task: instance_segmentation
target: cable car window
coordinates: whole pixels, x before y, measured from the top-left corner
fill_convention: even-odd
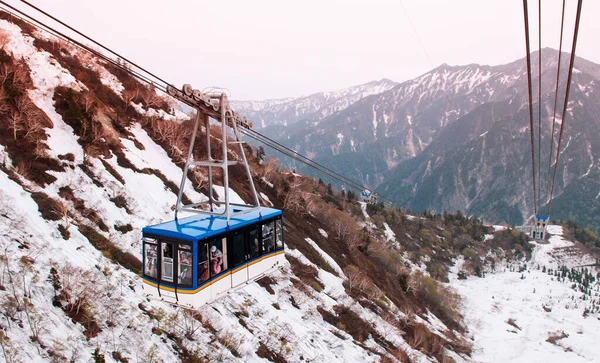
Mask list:
[[[206,243],[199,243],[197,260],[198,262],[198,285],[205,281],[209,279],[209,264],[208,257],[209,245]]]
[[[283,247],[283,230],[282,221],[283,220],[279,219],[275,221],[276,229],[276,249],[282,249]]]
[[[227,245],[227,238],[221,237],[223,238],[219,238],[220,242],[216,242],[214,243],[218,246],[216,247],[222,247],[221,251],[222,251],[223,256],[222,261],[222,271],[224,271],[228,269]]]
[[[269,252],[274,250],[275,246],[273,235],[274,230],[273,227],[273,221],[263,224],[262,229],[262,237],[263,253]]]
[[[231,260],[232,267],[235,267],[241,264],[245,261],[244,236],[243,232],[238,232],[233,234],[230,238],[231,242],[231,250],[229,251]]]
[[[162,280],[169,282],[173,282],[173,246],[169,243],[161,242],[161,251],[162,265],[161,274]]]
[[[224,271],[228,269],[228,253],[227,238],[221,237],[223,238],[219,238],[220,242],[216,242],[214,243],[218,246],[216,247],[222,247],[221,251],[222,251],[223,256],[222,261],[222,271]]]
[[[157,249],[156,240],[154,239],[144,238],[144,274],[149,277],[157,278]]]
[[[259,240],[260,234],[260,229],[256,228],[257,229],[253,229],[248,232],[247,245],[248,259],[252,259],[258,257],[260,254]]]
[[[224,270],[224,256],[222,250],[222,243],[221,239],[215,239],[210,242],[211,247],[210,248],[210,256],[211,276],[215,276]]]
[[[178,251],[178,283],[179,285],[191,287],[192,281],[192,255],[191,251],[188,251],[180,249]],[[183,247],[179,244],[179,248]],[[189,248],[189,246],[183,246]]]

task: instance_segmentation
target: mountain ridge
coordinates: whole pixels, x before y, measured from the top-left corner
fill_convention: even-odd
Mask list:
[[[239,113],[254,120],[261,129],[272,125],[281,125],[286,126],[303,119],[309,119],[317,121],[339,110],[344,108],[362,98],[374,94],[380,93],[391,88],[398,84],[388,79],[384,78],[383,79],[341,89],[334,91],[313,93],[309,95],[299,97],[276,99],[261,101],[231,101],[232,107]]]
[[[388,91],[362,98],[351,105],[318,121],[306,120],[289,127],[272,126],[261,130],[264,134],[320,162],[345,175],[352,175],[355,180],[372,189],[379,188],[378,192],[405,207],[438,211],[459,209],[469,213],[474,202],[469,196],[471,190],[479,190],[482,180],[470,185],[466,190],[451,198],[454,202],[443,201],[440,205],[423,203],[415,193],[397,193],[392,190],[395,186],[419,183],[407,174],[392,171],[403,163],[414,166],[414,158],[426,151],[438,160],[451,152],[454,147],[475,140],[496,122],[514,123],[521,126],[488,134],[487,138],[512,139],[528,126],[528,115],[522,112],[528,101],[525,58],[501,65],[489,66],[473,64],[462,66],[441,65],[417,78],[400,83]],[[595,112],[598,103],[594,98],[600,76],[600,65],[576,56],[571,101],[575,108],[569,107],[565,146],[571,136],[583,137],[586,128],[595,129],[598,119]],[[542,165],[547,169],[549,146],[549,133],[551,125],[558,55],[558,51],[545,47],[542,51],[543,65],[542,81],[543,123]],[[533,202],[529,198],[523,202],[511,197],[510,212],[495,215],[487,207],[483,214],[496,222],[513,215],[504,221],[520,223],[519,213],[527,218],[532,214]],[[569,159],[578,160],[576,164],[597,167],[596,156],[597,141],[588,134],[584,149],[570,155]],[[480,113],[479,118],[486,118],[485,127],[456,130],[452,125],[473,112]],[[564,92],[569,55],[563,51],[559,92]],[[532,56],[533,94],[537,95],[537,51]],[[566,183],[583,177],[586,171],[571,175],[569,170],[561,169],[557,178],[564,174]],[[518,177],[519,195],[526,193],[525,185],[531,186],[531,181]],[[523,155],[527,152],[525,135],[515,146]],[[510,167],[520,169],[532,161],[519,156],[519,162]],[[497,104],[483,114],[477,108],[487,104]],[[565,185],[559,184],[553,196],[559,198]],[[557,217],[575,216],[572,207],[564,214],[558,213]],[[462,153],[478,153],[481,149],[461,148]],[[307,169],[288,160],[289,165],[308,173]],[[423,174],[431,160],[425,160],[420,167]],[[534,118],[537,119],[537,101],[534,100]],[[549,193],[544,185],[543,197],[548,199]],[[494,204],[496,200],[486,201],[484,197],[482,203]],[[558,113],[562,108],[562,101],[559,96]],[[499,140],[494,140],[493,147],[500,147]],[[479,163],[480,159],[473,155],[472,162]],[[489,166],[497,162],[485,160]],[[462,164],[461,169],[473,167]],[[591,224],[597,231],[600,225]],[[447,141],[435,140],[450,137]],[[495,154],[501,155],[502,151],[498,149]],[[505,169],[502,165],[498,165],[500,171]],[[444,132],[448,128],[453,132]]]

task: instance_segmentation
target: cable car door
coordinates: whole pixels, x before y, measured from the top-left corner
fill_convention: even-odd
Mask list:
[[[262,273],[260,263],[257,263],[256,259],[260,257],[261,252],[260,243],[260,234],[261,230],[257,225],[247,232],[246,241],[246,259],[248,262],[247,272],[248,272],[247,278],[249,280],[254,278]]]
[[[163,281],[169,283],[173,283],[173,279],[174,261],[173,259],[174,255],[174,245],[171,243],[161,242],[161,277]]]
[[[230,267],[232,269],[231,278],[231,286],[234,287],[248,281],[244,236],[245,235],[243,231],[236,231],[228,237],[228,252],[231,256],[231,261],[232,263]]]

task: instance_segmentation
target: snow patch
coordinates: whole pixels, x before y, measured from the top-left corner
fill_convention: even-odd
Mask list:
[[[385,229],[384,232],[385,236],[387,241],[394,241],[395,239],[395,234],[391,229],[388,224],[384,222],[383,224]]]
[[[262,199],[266,202],[267,202],[272,208],[273,204],[270,200],[267,195],[262,192],[259,193],[259,194]]]
[[[305,238],[305,239],[321,256],[334,270],[338,275],[339,276],[345,279],[346,277],[343,271],[334,259],[332,258],[316,244],[313,240],[309,238]]]
[[[274,186],[273,183],[269,182],[264,176],[260,178],[262,179],[261,180],[267,185],[271,188],[275,187]]]
[[[244,201],[233,189],[229,188],[228,193],[229,201],[230,203],[243,204],[248,204],[244,202]],[[217,193],[219,197],[218,200],[224,202],[225,200],[225,189],[223,186],[213,185],[213,188]]]
[[[319,228],[319,230],[318,230],[321,235],[326,238],[328,238],[328,234],[324,230]]]

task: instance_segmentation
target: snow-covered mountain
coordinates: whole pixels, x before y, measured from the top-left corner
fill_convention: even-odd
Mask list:
[[[382,79],[378,81],[373,81],[363,84],[331,92],[322,92],[296,98],[289,98],[260,101],[231,101],[232,108],[241,114],[253,120],[258,127],[263,128],[273,125],[287,126],[304,119],[318,121],[336,112],[346,108],[350,105],[363,98],[374,94],[378,94],[386,91],[398,84],[388,79]]]
[[[277,163],[260,164],[249,154],[255,182],[263,204],[283,210],[287,261],[289,265],[196,311],[179,308],[147,297],[140,278],[140,229],[146,225],[171,219],[192,126],[187,115],[173,110],[174,100],[163,98],[121,70],[0,11],[0,127],[0,219],[0,358],[7,362],[312,362],[461,362],[478,361],[493,354],[476,340],[474,353],[469,336],[485,334],[476,323],[465,327],[463,314],[469,323],[476,309],[463,309],[453,285],[473,299],[477,293],[454,284],[456,271],[448,273],[453,261],[459,261],[454,270],[481,276],[499,266],[526,262],[533,251],[534,264],[543,260],[518,230],[495,231],[476,219],[457,214],[412,216],[374,204],[366,205],[306,177],[278,167]],[[583,358],[599,356],[596,346],[584,347],[579,342],[596,337],[586,330],[597,330],[597,293],[583,283],[588,291],[571,295],[580,301],[576,310],[589,305],[588,318],[568,315],[567,334],[577,323],[587,329],[572,339],[574,352]],[[189,173],[184,196],[194,202],[206,199],[203,173],[196,171]],[[232,169],[230,193],[241,200],[249,198],[236,169]],[[554,357],[563,362],[573,353],[556,351]],[[515,344],[505,340],[507,350]],[[590,248],[600,243],[592,238]]]
[[[339,195],[332,196],[314,180],[281,170],[274,164],[259,165],[250,155],[256,185],[264,204],[284,209],[287,267],[257,282],[241,288],[196,312],[147,298],[140,277],[140,230],[147,225],[171,219],[192,126],[185,113],[171,111],[175,105],[123,71],[0,11],[0,72],[2,76],[0,108],[0,233],[0,355],[6,362],[106,362],[323,361],[469,361],[469,343],[462,339],[465,329],[455,308],[427,294],[447,292],[437,281],[410,270],[411,260],[387,245],[385,237],[364,218],[360,205]],[[189,173],[183,198],[196,202],[206,199],[200,170]],[[248,193],[232,168],[232,194],[244,200]]]
[[[532,193],[530,175],[523,171],[531,163],[528,137],[527,84],[525,58],[505,65],[493,66],[476,65],[458,66],[442,65],[419,77],[399,84],[388,91],[362,98],[348,107],[316,122],[306,118],[288,127],[273,126],[263,129],[263,133],[296,150],[371,188],[378,188],[378,192],[407,208],[417,210],[461,210],[499,222],[503,221],[518,224],[533,212],[533,200],[522,196]],[[598,95],[600,84],[599,65],[577,57],[571,91],[571,99],[565,133],[563,159],[570,161],[559,166],[554,196],[561,207],[555,210],[557,218],[575,217],[580,223],[598,230],[600,225],[590,217],[600,208],[595,198],[600,191],[596,185],[600,147],[597,130],[600,126],[600,108]],[[556,50],[545,48],[542,52],[542,137],[541,164],[547,169],[550,149],[550,136],[558,55]],[[537,52],[532,54],[534,95],[537,95]],[[541,204],[545,205],[549,196],[547,170],[544,175]],[[559,93],[564,94],[568,62],[564,61]],[[312,171],[288,161],[293,166],[308,173]],[[537,101],[534,101],[534,118],[537,119]],[[557,111],[563,109],[560,96]],[[565,52],[562,60],[570,59]],[[592,213],[579,213],[583,209]]]
[[[527,102],[527,90],[523,60],[505,67],[514,71],[508,78],[506,70],[494,77],[495,86],[484,92],[489,101],[476,104],[474,108],[455,121],[438,130],[428,147],[415,157],[404,161],[387,174],[379,190],[410,208],[444,210],[459,209],[494,220],[518,224],[533,213],[533,190],[531,176],[531,151]],[[572,87],[554,193],[553,218],[574,220],[597,231],[600,225],[588,215],[595,214],[600,206],[594,201],[600,190],[595,184],[599,176],[600,140],[597,135],[600,128],[600,104],[598,96],[600,92],[600,80],[597,76],[598,65],[576,57]],[[539,205],[546,206],[550,192],[548,170],[552,124],[557,55],[555,51],[546,48],[544,62],[541,123],[542,127],[541,159],[536,158],[536,165],[541,165],[541,196]],[[554,151],[555,152],[561,119],[558,115],[555,125]],[[567,71],[563,68],[559,92],[564,92]],[[534,104],[534,121],[538,116],[536,100]],[[559,96],[558,111],[562,110],[562,102]],[[510,83],[502,83],[506,78],[513,79]],[[490,79],[481,88],[487,89]],[[568,54],[563,54],[563,59],[568,59]]]

